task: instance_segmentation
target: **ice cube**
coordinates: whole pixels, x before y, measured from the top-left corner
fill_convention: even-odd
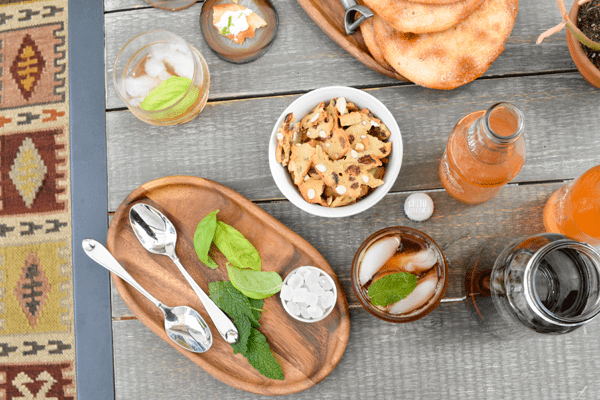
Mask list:
[[[281,299],[286,300],[284,301],[289,301],[291,300],[293,296],[294,290],[291,286],[287,285],[283,285],[281,289],[280,294]]]
[[[154,59],[155,58],[149,58],[145,63],[144,67],[147,74],[152,77],[158,77],[161,72],[166,71],[166,67],[164,63],[162,61]]]
[[[334,293],[330,291],[323,295],[320,299],[320,305],[325,309],[327,309],[334,305],[336,301]]]
[[[129,102],[131,102],[129,103],[135,107],[139,107],[141,103],[145,98],[146,97],[134,97],[136,98],[131,98]]]
[[[170,54],[174,53],[174,51],[169,43],[156,43],[151,46],[151,58],[155,59],[157,61],[162,61],[166,59]]]
[[[309,292],[316,294],[318,296],[322,295],[324,292],[324,290],[322,286],[318,283],[314,283],[309,285],[308,284],[308,288]]]
[[[290,301],[286,303],[288,309],[292,315],[297,316],[300,314],[300,309],[298,305],[297,304]]]
[[[176,51],[186,55],[191,54],[189,46],[186,45],[182,43],[170,43],[169,46],[170,49],[175,52]]]
[[[327,276],[321,276],[318,281],[321,287],[325,290],[330,290],[334,287],[333,286],[330,280]]]
[[[160,81],[163,81],[173,76],[168,72],[169,71],[165,71],[167,70],[163,71],[158,75],[158,79],[160,79]]]
[[[317,294],[308,292],[306,299],[306,303],[309,307],[317,305],[318,299],[319,301],[319,297]]]
[[[300,307],[300,313],[303,318],[310,319],[311,317],[308,311],[306,306],[304,307]]]
[[[159,80],[146,75],[137,78],[129,76],[125,78],[125,88],[128,94],[132,97],[143,97],[147,96],[149,92],[160,84]]]
[[[313,305],[315,306],[309,306],[307,309],[307,311],[311,318],[320,318],[323,314],[324,313],[322,308],[317,305]]]
[[[292,301],[296,303],[305,303],[307,298],[308,292],[306,288],[295,288],[293,294]]]
[[[304,279],[299,275],[295,273],[289,277],[287,283],[290,286],[294,289],[299,288],[304,284]]]
[[[193,79],[194,73],[194,64],[193,59],[191,55],[186,55],[179,52],[175,52],[168,55],[164,60],[165,64],[169,65],[175,72],[179,76],[188,78]]]
[[[308,286],[312,285],[313,284],[318,283],[318,281],[320,277],[321,276],[319,271],[315,270],[311,270],[309,274],[305,277],[305,280]]]

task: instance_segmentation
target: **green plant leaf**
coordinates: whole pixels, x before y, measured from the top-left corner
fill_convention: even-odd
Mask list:
[[[203,263],[212,269],[219,267],[209,256],[208,253],[215,233],[217,222],[216,214],[220,211],[216,210],[204,217],[197,226],[194,236],[194,247],[198,257]]]
[[[244,355],[248,361],[258,372],[267,377],[272,379],[283,380],[284,377],[282,369],[272,353],[266,338],[262,333],[255,329],[252,329],[250,335],[247,346],[247,351]]]
[[[186,77],[173,76],[159,83],[159,86],[150,91],[140,105],[141,108],[147,111],[153,111],[162,110],[172,106],[178,103],[172,110],[168,110],[168,116],[173,117],[183,113],[195,102],[199,95],[199,89],[193,86],[190,88],[192,80]]]
[[[402,299],[409,295],[417,286],[417,278],[415,275],[405,272],[401,272],[388,275],[372,283],[369,287],[367,291],[373,305],[386,306]]]
[[[222,252],[230,263],[237,268],[244,269],[248,268],[257,271],[261,271],[261,261],[259,253],[256,249],[241,233],[231,226],[226,224],[221,221],[217,221],[217,225],[213,240],[218,249]]]
[[[244,315],[238,315],[240,314],[231,316],[231,317],[238,330],[239,338],[237,342],[231,345],[235,354],[240,353],[245,354],[248,350],[248,340],[250,336],[252,328],[251,324],[248,318]]]
[[[243,270],[228,264],[227,267],[229,278],[234,287],[247,296],[253,299],[264,299],[280,291],[281,290],[282,280],[281,276],[277,273],[273,271],[267,271]]]
[[[243,315],[247,317],[253,327],[260,327],[259,321],[260,315],[256,316],[253,305],[257,305],[251,303],[249,298],[234,287],[231,282],[224,281],[209,282],[209,296],[215,303],[215,304],[227,314],[231,316]]]

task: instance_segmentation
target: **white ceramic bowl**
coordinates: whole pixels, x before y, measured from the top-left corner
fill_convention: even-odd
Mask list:
[[[325,217],[345,217],[357,214],[370,208],[383,198],[389,191],[393,185],[399,173],[401,167],[403,152],[402,140],[400,130],[395,119],[388,109],[376,98],[362,90],[340,86],[333,86],[317,89],[305,94],[298,98],[285,109],[275,124],[270,138],[269,149],[269,163],[272,175],[278,188],[289,201],[301,209],[314,215]],[[276,134],[286,115],[292,112],[298,122],[308,113],[322,101],[326,102],[339,97],[344,97],[347,101],[355,104],[360,108],[367,108],[388,127],[391,133],[390,139],[393,143],[392,150],[383,179],[385,183],[366,196],[360,199],[353,204],[336,208],[332,208],[310,203],[304,200],[291,178],[288,170],[276,161],[277,138]]]
[[[305,318],[300,315],[297,316],[292,313],[289,308],[286,301],[281,298],[281,293],[279,293],[280,299],[284,308],[289,315],[293,318],[299,321],[308,323],[312,323],[320,321],[326,318],[331,312],[335,307],[337,303],[337,289],[336,285],[331,276],[321,269],[313,266],[302,266],[293,270],[287,274],[283,282],[283,285],[287,285],[290,277],[302,269],[306,269],[316,271],[320,273],[321,277],[325,276],[324,277],[328,280],[332,287],[332,292],[334,296],[335,302],[329,307],[325,309],[323,315],[317,318]]]

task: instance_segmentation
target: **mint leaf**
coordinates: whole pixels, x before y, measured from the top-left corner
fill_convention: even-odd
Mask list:
[[[238,315],[243,315],[247,317],[252,326],[259,327],[260,325],[258,321],[260,316],[257,317],[253,311],[253,307],[249,299],[233,286],[231,282],[224,281],[209,282],[209,296],[215,303],[222,310],[233,318]]]
[[[209,250],[215,233],[217,221],[216,215],[220,210],[216,210],[204,217],[197,226],[194,236],[194,247],[198,257],[203,263],[212,269],[219,267],[208,255]]]
[[[273,355],[268,344],[265,336],[252,326],[259,326],[258,321],[264,302],[263,300],[250,299],[234,288],[231,282],[223,281],[209,282],[209,295],[216,305],[232,318],[238,330],[240,336],[238,342],[232,345],[234,354],[241,353],[258,372],[267,377],[273,379],[284,380],[283,372],[281,367]],[[252,318],[247,317],[250,314]]]
[[[235,354],[240,353],[245,354],[248,349],[248,340],[250,336],[252,328],[251,324],[248,318],[244,315],[233,315],[231,317],[234,323],[238,330],[239,338],[237,342],[231,345]]]
[[[255,329],[252,329],[249,337],[246,354],[244,354],[248,361],[258,372],[267,377],[272,379],[283,380],[284,378],[282,369],[272,353],[266,338],[262,333]]]
[[[417,286],[417,278],[415,275],[405,272],[401,272],[388,275],[372,283],[368,289],[368,295],[371,299],[372,304],[382,306],[386,306],[402,299],[409,295]]]
[[[256,249],[241,233],[231,226],[217,220],[217,225],[213,240],[218,249],[222,252],[231,264],[236,267],[242,269],[248,268],[257,271],[261,271],[261,261],[259,253]]]
[[[185,112],[195,102],[199,95],[199,89],[193,86],[189,91],[192,80],[186,77],[173,76],[161,82],[159,86],[150,91],[140,105],[141,108],[147,111],[155,111],[164,109],[172,106],[177,103],[176,107],[168,111],[168,116],[174,117]],[[177,102],[183,99],[180,103]]]
[[[228,264],[227,268],[230,280],[234,287],[247,296],[253,299],[263,299],[281,291],[282,280],[281,276],[277,273],[273,271],[266,271],[244,270],[240,269]]]

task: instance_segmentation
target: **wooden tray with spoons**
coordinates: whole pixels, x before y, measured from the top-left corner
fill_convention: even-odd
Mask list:
[[[371,55],[366,45],[359,29],[352,35],[347,37],[344,24],[345,10],[340,0],[297,0],[300,5],[314,22],[332,39],[340,46],[357,59],[370,68],[382,74],[392,78],[404,81],[409,81],[405,77],[379,64]]]
[[[138,292],[114,274],[113,281],[124,302],[138,319],[156,334],[214,377],[235,388],[263,395],[279,395],[295,393],[310,388],[326,377],[335,367],[343,355],[349,338],[350,324],[348,306],[344,291],[332,269],[316,249],[295,233],[238,193],[218,183],[200,178],[187,176],[172,176],[148,182],[132,192],[117,209],[108,230],[107,247],[124,268],[150,293],[168,306],[187,305],[198,311],[207,322],[213,333],[213,346],[207,352],[199,354],[186,351],[171,341],[164,332],[162,312]],[[282,366],[285,379],[281,381],[269,379],[259,374],[241,354],[234,355],[231,346],[221,338],[197,296],[169,257],[149,253],[140,244],[129,223],[129,208],[138,201],[149,204],[161,211],[174,225],[177,231],[176,254],[195,281],[208,293],[208,282],[228,280],[225,257],[213,248],[210,254],[220,267],[213,271],[200,262],[195,252],[193,238],[197,223],[209,213],[218,209],[218,219],[236,228],[255,246],[262,258],[262,271],[276,271],[284,278],[287,273],[300,266],[311,265],[322,269],[332,277],[337,287],[338,298],[335,308],[324,320],[313,323],[304,323],[296,320],[286,313],[277,294],[266,299],[259,329],[266,337],[276,358]]]

